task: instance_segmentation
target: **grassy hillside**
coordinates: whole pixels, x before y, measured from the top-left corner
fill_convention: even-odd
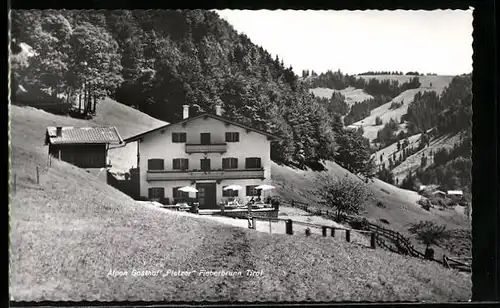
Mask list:
[[[123,139],[134,135],[166,124],[167,123],[151,117],[137,110],[119,103],[109,98],[103,100],[97,105],[96,112],[96,116],[90,120],[82,120],[69,117],[54,116],[54,115],[35,108],[27,107],[26,108],[13,105],[11,106],[12,114],[20,118],[25,118],[28,122],[35,121],[40,125],[41,130],[31,133],[39,135],[40,140],[36,145],[43,146],[43,141],[46,126],[62,125],[63,126],[116,126]],[[108,159],[110,159],[114,169],[122,171],[126,171],[131,167],[136,165],[136,142],[123,147],[110,150]],[[46,154],[47,148],[43,147],[45,152]]]
[[[349,87],[341,90],[337,90],[326,88],[315,88],[309,89],[309,92],[318,97],[330,99],[334,91],[340,93],[345,96],[345,101],[349,106],[357,102],[361,102],[372,98],[374,97],[366,93],[361,89],[356,89],[353,87]]]
[[[90,122],[99,125],[112,125],[117,127],[122,137],[127,138],[142,132],[156,128],[166,124],[166,122],[161,121],[137,110],[119,103],[108,98],[101,101],[97,106],[96,115]],[[133,166],[137,166],[137,143],[134,142],[123,147],[114,149],[109,152],[109,159],[111,159],[113,170],[120,171],[127,171]]]
[[[420,164],[421,160],[421,156],[424,154],[428,159],[427,166],[433,163],[432,156],[429,152],[435,152],[439,149],[445,148],[448,149],[452,149],[454,145],[460,141],[460,134],[444,136],[431,140],[429,146],[408,157],[405,161],[396,167],[392,171],[394,176],[400,180],[402,180],[410,170],[415,171]],[[418,138],[414,145],[416,147],[418,143]]]
[[[405,257],[379,249],[375,251],[355,245],[318,237],[304,238],[296,236],[271,235],[190,217],[159,213],[140,205],[112,187],[99,183],[89,174],[71,165],[55,160],[50,168],[43,167],[39,185],[35,180],[35,165],[46,166],[46,149],[42,146],[43,132],[46,125],[55,124],[71,125],[86,124],[82,121],[48,114],[33,109],[12,106],[11,125],[12,172],[17,176],[16,191],[11,197],[10,293],[14,300],[23,301],[54,300],[119,300],[174,301],[178,300],[313,301],[447,301],[468,300],[472,294],[470,276],[446,269],[436,263]],[[205,277],[197,274],[202,270],[244,271],[242,277]],[[198,271],[188,276],[161,276],[169,270]],[[155,277],[133,276],[135,271],[164,271]],[[246,269],[262,271],[262,277],[245,277]],[[107,275],[110,270],[127,271],[129,275],[116,277]],[[281,169],[284,175],[289,169],[273,166],[273,171]]]
[[[454,76],[418,76],[421,84],[420,88],[407,90],[403,92],[389,102],[371,111],[370,115],[362,120],[356,122],[351,125],[353,127],[363,127],[364,131],[363,136],[371,140],[375,139],[377,137],[377,133],[390,119],[394,119],[399,122],[402,116],[406,114],[408,109],[408,105],[412,102],[415,95],[418,92],[434,91],[438,94],[442,93],[445,87],[449,85]],[[415,76],[397,75],[377,75],[373,76],[369,75],[364,75],[362,76],[357,76],[368,80],[374,78],[378,80],[396,80],[400,83],[406,82]],[[389,108],[393,102],[403,103],[401,107],[394,109]],[[380,125],[375,125],[375,119],[378,117],[384,122]],[[405,124],[401,124],[399,129],[405,131]]]
[[[383,225],[380,221],[382,219],[389,221],[389,225],[384,226],[400,232],[405,235],[411,238],[414,244],[422,251],[426,248],[419,243],[408,233],[407,229],[411,223],[417,223],[422,220],[429,220],[445,226],[449,229],[464,228],[470,228],[470,221],[466,220],[463,213],[459,213],[453,209],[442,210],[433,208],[428,211],[424,210],[416,203],[421,197],[418,193],[393,186],[375,178],[373,182],[368,184],[375,196],[374,201],[366,206],[363,216],[375,223]],[[318,173],[310,170],[299,170],[284,166],[273,164],[272,169],[273,184],[277,187],[276,191],[279,195],[288,200],[292,199],[306,203],[315,204],[318,199],[315,190],[319,189],[321,184],[317,181]],[[324,162],[328,172],[338,178],[350,173],[335,163],[333,162]],[[436,251],[438,258],[444,253],[450,254],[446,251],[437,247]],[[381,201],[385,207],[381,207],[377,206],[377,201]]]

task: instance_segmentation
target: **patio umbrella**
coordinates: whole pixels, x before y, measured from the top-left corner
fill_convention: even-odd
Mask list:
[[[178,189],[179,191],[188,192],[189,196],[189,198],[194,198],[196,197],[192,197],[194,193],[196,193],[199,191],[195,188],[190,186],[185,186],[183,187],[182,187]]]
[[[223,190],[241,190],[243,187],[239,185],[231,185],[224,187]]]
[[[270,189],[275,189],[275,187],[271,185],[265,184],[263,184],[258,186],[255,188],[263,191],[272,190]]]
[[[256,189],[260,189],[264,191],[267,190],[274,189],[275,187],[271,185],[263,184],[264,185],[260,185],[256,187]]]
[[[193,192],[195,193],[199,191],[195,188],[190,186],[185,186],[183,187],[182,187],[178,189],[179,191],[188,192]]]

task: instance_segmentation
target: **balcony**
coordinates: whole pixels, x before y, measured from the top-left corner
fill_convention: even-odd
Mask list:
[[[194,153],[225,153],[227,150],[227,144],[225,143],[220,143],[218,144],[185,144],[185,152],[189,154]]]
[[[264,169],[260,168],[261,169],[239,169],[217,170],[204,171],[196,170],[190,170],[182,171],[180,170],[168,171],[147,170],[146,181],[165,181],[188,180],[217,180],[240,179],[264,179]]]

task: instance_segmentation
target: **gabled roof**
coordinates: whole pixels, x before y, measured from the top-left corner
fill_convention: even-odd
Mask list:
[[[274,140],[281,140],[282,138],[267,132],[242,124],[235,122],[224,117],[220,116],[210,113],[203,113],[193,117],[187,118],[175,123],[170,123],[134,136],[127,138],[124,141],[128,143],[129,142],[137,141],[144,136],[157,131],[164,129],[173,125],[182,124],[204,117],[210,117],[232,125],[234,125],[248,130],[253,131],[266,136]]]
[[[120,144],[124,143],[115,126],[109,127],[61,127],[61,135],[57,137],[57,127],[51,126],[46,129],[45,145],[52,144]]]
[[[460,190],[449,190],[448,189],[447,194],[452,195],[463,195],[463,192]]]

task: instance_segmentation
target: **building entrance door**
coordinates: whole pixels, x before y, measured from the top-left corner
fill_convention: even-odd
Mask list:
[[[197,183],[196,185],[197,191],[198,189],[197,197],[199,204],[199,209],[216,209],[218,208],[216,202],[216,183]]]

